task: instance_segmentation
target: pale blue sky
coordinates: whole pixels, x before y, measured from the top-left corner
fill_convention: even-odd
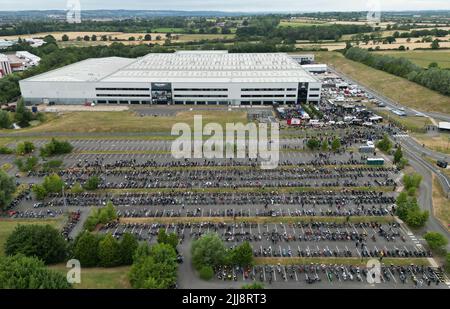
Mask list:
[[[168,0],[164,1],[158,0],[80,0],[82,9],[90,10],[93,9],[130,9],[137,10],[141,9],[150,10],[211,10],[234,11],[326,11],[360,11],[368,9],[368,4],[378,1],[382,10],[421,10],[450,9],[450,0],[348,0],[344,1],[332,0]],[[5,10],[34,10],[65,9],[67,0],[0,0],[0,11]]]

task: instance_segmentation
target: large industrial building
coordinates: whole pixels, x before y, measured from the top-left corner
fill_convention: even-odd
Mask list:
[[[87,103],[108,104],[220,104],[241,105],[294,104],[302,102],[316,102],[320,100],[321,82],[301,67],[299,63],[285,53],[252,53],[240,54],[223,51],[190,51],[167,54],[149,54],[141,58],[135,59],[112,57],[108,58],[90,59],[20,81],[21,92],[26,102],[30,104],[52,102],[56,104],[83,104]]]

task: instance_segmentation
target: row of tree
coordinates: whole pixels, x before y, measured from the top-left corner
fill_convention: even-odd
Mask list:
[[[376,54],[360,48],[354,47],[350,47],[345,53],[346,58],[363,63],[374,68],[402,77],[445,95],[450,96],[450,71],[434,67],[428,69],[417,66],[408,59]]]

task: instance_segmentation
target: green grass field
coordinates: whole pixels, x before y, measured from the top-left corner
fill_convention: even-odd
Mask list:
[[[203,125],[209,122],[215,122],[224,125],[227,123],[234,123],[238,122],[247,123],[247,112],[222,110],[214,111],[209,110],[207,111],[186,111],[180,112],[173,116],[147,116],[141,117],[129,111],[111,112],[67,112],[38,126],[21,130],[2,130],[2,132],[14,134],[16,132],[30,133],[47,132],[73,132],[77,133],[94,132],[104,133],[115,132],[165,132],[170,134],[173,124],[182,122],[193,126],[194,115],[203,115]]]
[[[349,76],[363,85],[380,93],[403,105],[422,111],[428,112],[432,112],[450,113],[450,97],[445,96],[410,81],[370,67],[360,63],[346,59],[343,55],[337,52],[314,52],[317,62],[326,63],[333,66],[339,71]]]
[[[450,50],[442,50],[438,51],[426,50],[419,50],[415,51],[407,51],[403,52],[399,51],[386,51],[380,52],[389,56],[398,57],[402,57],[406,58],[410,60],[416,64],[423,67],[427,67],[430,63],[434,62],[438,63],[439,67],[444,68],[450,68]]]
[[[61,226],[62,222],[62,218],[58,218],[54,219],[47,219],[43,220],[29,219],[30,220],[24,219],[0,219],[0,256],[4,256],[4,246],[8,237],[14,230],[19,224],[28,225],[32,224],[36,224],[43,225],[48,224],[57,228]]]
[[[119,289],[130,288],[130,284],[128,279],[128,275],[130,268],[128,265],[123,267],[107,268],[81,268],[81,284],[73,284],[74,288],[83,289]],[[69,269],[63,264],[54,265],[48,267],[65,275]]]

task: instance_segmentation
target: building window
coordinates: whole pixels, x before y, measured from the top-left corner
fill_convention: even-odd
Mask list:
[[[285,89],[283,88],[242,88],[241,91],[243,92],[260,91],[285,91]]]
[[[111,91],[109,90],[116,91],[150,91],[150,89],[148,88],[96,88],[96,90],[101,91]]]
[[[310,91],[320,91],[320,88],[310,88]]]
[[[228,91],[228,89],[224,88],[174,88],[174,91],[209,91],[213,92],[216,91],[221,92]]]

